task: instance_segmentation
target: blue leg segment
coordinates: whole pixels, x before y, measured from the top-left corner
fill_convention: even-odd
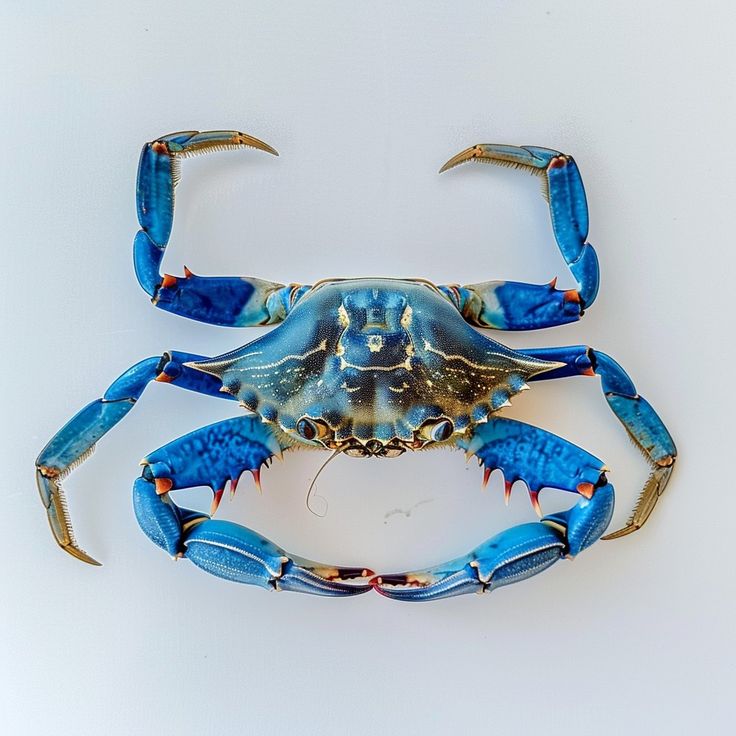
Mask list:
[[[223,421],[194,431],[148,455],[145,459],[142,477],[136,480],[133,489],[134,509],[141,528],[152,541],[174,557],[184,557],[211,574],[231,581],[256,585],[273,590],[288,590],[326,596],[347,596],[366,592],[372,587],[364,581],[374,573],[364,568],[340,567],[314,562],[288,553],[254,531],[232,522],[211,519],[227,482],[233,491],[241,472],[250,471],[257,479],[261,468],[283,449],[271,430],[256,417],[247,416]],[[170,491],[201,485],[208,485],[214,493],[212,510],[206,514],[178,507],[171,498]]]
[[[521,480],[527,485],[534,506],[542,521],[519,525],[494,536],[464,556],[426,570],[378,576],[371,582],[378,592],[389,597],[406,601],[424,601],[475,592],[482,593],[528,578],[544,570],[563,557],[573,557],[599,539],[610,522],[614,506],[614,489],[605,476],[605,467],[600,460],[569,442],[541,429],[505,418],[495,418],[477,427],[472,437],[459,443],[469,457],[475,455],[485,469],[484,482],[496,468],[505,475],[507,499],[514,481]],[[536,496],[544,486],[577,493],[580,497],[575,506],[565,512],[542,516]]]
[[[531,380],[544,380],[579,375],[600,376],[603,393],[612,411],[623,425],[632,441],[640,450],[651,466],[652,470],[629,520],[623,528],[608,535],[603,539],[612,539],[624,536],[640,528],[648,519],[671,477],[677,455],[675,444],[664,423],[650,404],[638,393],[634,384],[623,368],[607,354],[583,345],[565,347],[525,349],[525,354],[542,359],[562,362],[563,366],[552,371],[536,375]]]
[[[494,281],[462,286],[448,286],[440,287],[470,322],[480,326],[506,330],[521,330],[538,329],[577,321],[596,298],[599,284],[598,260],[593,248],[586,240],[588,232],[588,211],[584,188],[577,165],[571,157],[554,150],[530,146],[521,147],[486,144],[469,148],[449,160],[440,171],[445,171],[462,163],[477,161],[524,169],[542,178],[544,193],[549,202],[553,230],[557,244],[577,283],[577,290],[556,290],[556,278],[547,284],[538,285],[507,281]]]
[[[158,357],[148,358],[131,367],[112,383],[102,398],[95,400],[82,409],[59,430],[40,453],[36,461],[37,483],[42,501],[47,510],[48,518],[55,539],[63,549],[79,559],[92,564],[99,564],[79,547],[75,539],[62,486],[62,480],[91,454],[97,441],[121,420],[134,406],[150,381],[169,383],[203,394],[232,399],[230,395],[220,392],[221,382],[213,377],[185,366],[186,362],[200,360],[204,357],[175,350]]]
[[[284,292],[290,295],[294,288],[277,283],[253,278],[195,276],[187,268],[182,278],[160,273],[160,266],[172,230],[174,210],[174,190],[179,180],[181,158],[222,149],[252,147],[276,155],[276,151],[262,141],[237,131],[188,131],[163,136],[155,141],[144,145],[140,158],[137,183],[137,211],[141,228],[134,240],[134,267],[139,282],[157,307],[198,321],[225,326],[247,326],[273,323],[283,319]]]

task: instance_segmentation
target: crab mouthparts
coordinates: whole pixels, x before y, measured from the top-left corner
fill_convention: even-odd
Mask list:
[[[371,440],[364,445],[356,440],[351,440],[338,448],[342,452],[348,456],[353,457],[385,457],[390,458],[397,457],[404,453],[408,448],[405,444],[395,440],[387,444],[384,444],[378,440]]]

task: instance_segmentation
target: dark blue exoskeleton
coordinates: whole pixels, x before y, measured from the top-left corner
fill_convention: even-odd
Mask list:
[[[60,547],[83,561],[98,564],[76,544],[61,484],[65,476],[89,455],[97,441],[129,412],[152,380],[239,402],[249,413],[193,431],[148,455],[133,489],[134,511],[148,538],[174,557],[185,557],[218,577],[273,589],[343,597],[372,589],[398,600],[428,600],[472,592],[485,592],[534,575],[563,557],[573,557],[602,537],[611,519],[615,496],[602,461],[547,431],[496,414],[533,381],[575,376],[600,376],[606,401],[653,468],[628,524],[604,539],[621,537],[643,526],[669,480],[677,454],[673,441],[655,411],[638,393],[624,370],[609,356],[586,345],[514,351],[476,331],[472,326],[505,330],[539,329],[576,321],[593,302],[598,292],[598,261],[589,242],[586,198],[578,169],[571,157],[546,148],[478,144],[449,160],[441,171],[472,160],[523,168],[542,177],[557,244],[576,281],[577,289],[558,290],[554,281],[541,285],[497,281],[468,285],[435,285],[424,280],[360,279],[323,281],[315,285],[283,284],[251,278],[161,275],[159,267],[171,233],[180,162],[186,156],[226,148],[252,147],[277,155],[273,148],[255,138],[235,131],[186,132],[170,134],[144,146],[139,163],[137,198],[140,229],[134,241],[135,274],[155,306],[195,320],[235,327],[283,323],[270,333],[230,353],[212,358],[173,351],[144,360],[124,372],[101,397],[81,410],[50,441],[37,459],[38,485],[54,536]],[[484,484],[494,469],[503,471],[507,498],[515,481],[524,481],[540,520],[507,529],[454,561],[420,571],[379,575],[365,568],[329,566],[289,554],[252,530],[231,522],[212,519],[228,482],[233,493],[242,473],[249,470],[260,488],[260,469],[285,451],[306,445],[358,457],[392,457],[431,446],[460,448],[484,466]],[[209,514],[175,505],[172,490],[208,485],[214,493]],[[542,515],[538,492],[547,487],[575,493],[579,500],[568,511]]]

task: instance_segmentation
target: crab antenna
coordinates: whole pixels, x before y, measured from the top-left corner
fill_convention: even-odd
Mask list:
[[[309,511],[316,516],[323,518],[326,516],[329,503],[326,498],[322,496],[317,496],[325,501],[325,508],[324,513],[320,514],[315,511],[310,504],[310,500],[317,480],[324,469],[336,456],[342,453],[343,449],[336,449],[325,462],[324,462],[315,475],[309,486],[305,501],[306,506]]]

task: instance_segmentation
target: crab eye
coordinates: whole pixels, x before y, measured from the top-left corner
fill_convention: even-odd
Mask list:
[[[324,439],[330,435],[330,430],[326,423],[320,420],[315,420],[308,417],[302,417],[296,424],[296,432],[305,439],[311,441]]]
[[[454,430],[453,423],[448,419],[442,419],[438,421],[429,422],[422,426],[419,432],[420,437],[426,440],[437,442],[442,442],[450,438]]]

